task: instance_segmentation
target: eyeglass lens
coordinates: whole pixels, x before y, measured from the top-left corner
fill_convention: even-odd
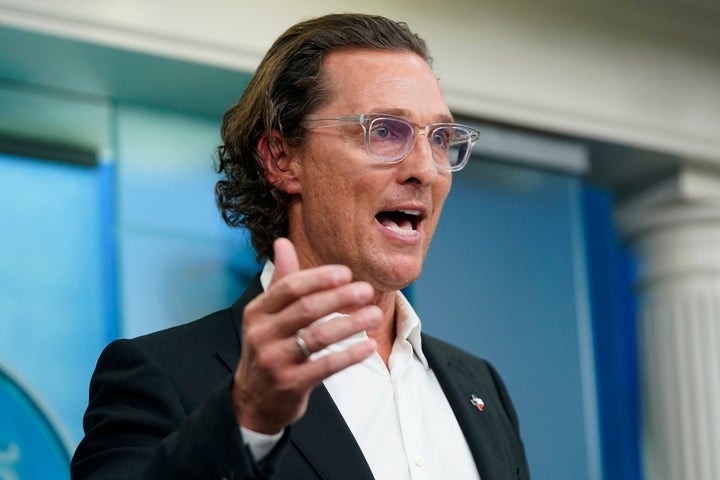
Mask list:
[[[375,156],[386,161],[394,161],[404,157],[409,149],[414,137],[414,127],[409,123],[399,119],[391,118],[376,118],[370,124],[368,134],[368,144],[370,152]],[[431,146],[434,159],[438,165],[442,165],[451,168],[457,165],[463,161],[469,146],[470,132],[462,128],[451,126],[438,126],[431,129],[428,133],[428,140]]]

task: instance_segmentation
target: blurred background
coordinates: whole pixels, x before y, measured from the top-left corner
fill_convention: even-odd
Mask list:
[[[720,479],[720,293],[720,4],[711,0],[538,0],[364,1],[362,11],[403,20],[428,41],[447,100],[457,119],[477,126],[482,133],[468,168],[453,177],[453,187],[421,278],[408,290],[427,331],[489,360],[499,369],[515,402],[534,480]],[[231,304],[258,268],[245,233],[224,227],[213,203],[214,159],[223,112],[238,99],[265,50],[290,25],[307,17],[338,11],[359,11],[356,4],[342,0],[275,1],[272,5],[230,0],[178,1],[0,0],[0,479],[67,478],[68,459],[80,439],[89,378],[102,347],[117,337],[131,337],[188,321]]]

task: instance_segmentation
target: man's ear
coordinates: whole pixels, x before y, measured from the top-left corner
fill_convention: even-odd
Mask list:
[[[277,130],[273,130],[270,138],[266,133],[261,136],[257,146],[258,158],[265,172],[265,176],[268,182],[279,190],[289,194],[296,194],[300,192],[300,185],[298,178],[299,163],[295,157],[295,149],[290,147]]]

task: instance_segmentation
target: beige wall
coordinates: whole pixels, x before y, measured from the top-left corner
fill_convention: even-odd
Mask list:
[[[364,11],[384,14],[406,21],[429,41],[436,60],[436,67],[452,108],[459,113],[532,128],[658,150],[692,161],[720,163],[720,33],[715,33],[720,8],[700,0],[689,2],[625,2],[618,0],[602,2],[559,0],[526,1],[508,0],[398,0],[394,1],[364,0]],[[357,10],[357,2],[321,0],[258,2],[219,0],[192,1],[148,0],[103,1],[89,0],[0,0],[0,23],[221,66],[251,71],[274,38],[286,27],[304,17],[334,11]]]

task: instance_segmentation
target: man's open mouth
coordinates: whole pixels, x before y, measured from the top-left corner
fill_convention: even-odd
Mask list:
[[[415,234],[422,217],[421,211],[416,210],[395,210],[391,211],[384,211],[377,214],[376,217],[377,221],[386,228],[401,235],[409,236]]]

